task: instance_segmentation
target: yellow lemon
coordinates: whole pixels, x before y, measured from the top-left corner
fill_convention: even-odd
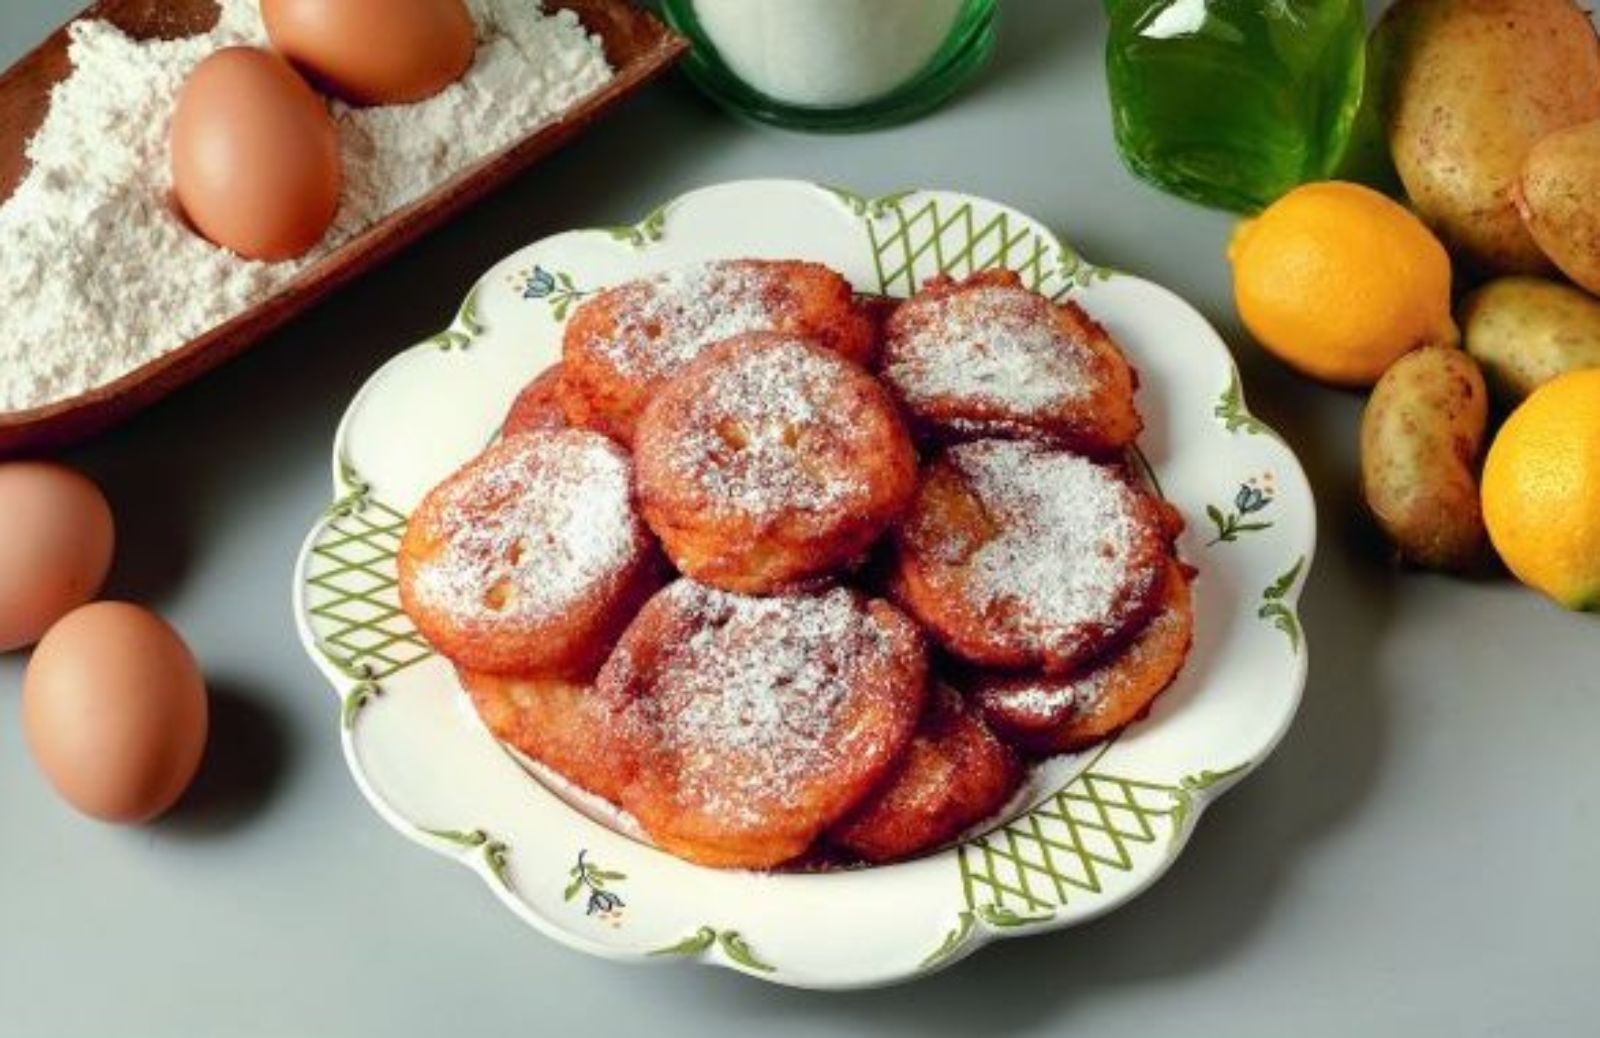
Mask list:
[[[1571,609],[1600,610],[1600,367],[1568,373],[1540,387],[1508,418],[1490,448],[1482,481],[1483,513],[1490,537],[1500,556],[1519,579]]]
[[[1332,181],[1308,184],[1292,190],[1253,219],[1240,224],[1229,245],[1237,309],[1248,330],[1269,351],[1300,372],[1329,383],[1350,387],[1371,386],[1400,355],[1423,345],[1454,345],[1460,338],[1450,313],[1451,266],[1441,242],[1407,209],[1377,191],[1352,183]]]

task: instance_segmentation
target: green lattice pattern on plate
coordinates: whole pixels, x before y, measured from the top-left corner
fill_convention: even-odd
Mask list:
[[[406,515],[366,494],[361,486],[330,510],[330,519],[313,548],[307,580],[308,607],[320,646],[342,669],[365,668],[367,678],[378,681],[431,656],[431,651],[399,606],[394,560],[406,525]]]
[[[1109,276],[1109,270],[1088,263],[1072,249],[1049,236],[1039,234],[1032,225],[1003,210],[983,215],[969,200],[956,204],[933,197],[892,196],[873,202],[835,192],[864,218],[869,236],[881,295],[911,296],[927,278],[937,273],[958,277],[985,270],[1005,267],[1018,273],[1028,287],[1057,299],[1089,281]]]
[[[1101,893],[1106,871],[1127,872],[1133,867],[1136,849],[1154,844],[1163,834],[1176,835],[1189,808],[1190,782],[1176,787],[1087,771],[1025,815],[959,847],[959,861],[967,907],[994,906],[1028,912],[1051,911],[1066,904],[1073,895]]]

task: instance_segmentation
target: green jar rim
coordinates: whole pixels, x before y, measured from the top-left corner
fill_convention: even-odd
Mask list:
[[[754,89],[725,63],[694,12],[694,0],[662,0],[661,11],[668,25],[691,41],[692,49],[681,65],[686,75],[711,99],[734,114],[765,123],[795,129],[825,132],[855,132],[904,123],[946,102],[986,64],[994,49],[997,0],[966,0],[943,43],[924,67],[887,93],[858,104],[839,106],[810,106],[787,103]]]

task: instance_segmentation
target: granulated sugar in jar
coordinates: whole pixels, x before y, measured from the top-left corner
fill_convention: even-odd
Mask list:
[[[824,130],[862,130],[912,118],[943,102],[974,74],[992,51],[995,0],[664,0],[664,14],[695,46],[686,68],[700,87],[722,104],[749,117],[786,126]]]

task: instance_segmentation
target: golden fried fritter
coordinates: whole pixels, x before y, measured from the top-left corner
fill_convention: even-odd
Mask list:
[[[640,412],[658,389],[709,346],[742,333],[770,330],[800,337],[865,366],[872,362],[875,344],[873,323],[856,307],[851,286],[839,274],[818,263],[745,259],[715,261],[668,271],[611,288],[584,302],[572,314],[565,331],[562,400],[569,421],[575,426],[592,428],[630,445]]]
[[[973,682],[971,697],[991,726],[1009,741],[1032,752],[1045,754],[1077,750],[1106,738],[1141,716],[1180,672],[1191,647],[1194,622],[1189,572],[1177,561],[1168,562],[1161,606],[1140,633],[1130,642],[1075,673],[1060,677],[987,674]]]
[[[990,270],[959,281],[939,277],[898,308],[887,321],[881,374],[913,416],[920,434],[944,441],[994,437],[1033,439],[1095,455],[1112,455],[1131,445],[1142,426],[1134,401],[1136,376],[1111,337],[1074,302],[1058,304],[1026,288],[1012,270]]]
[[[893,596],[955,656],[981,666],[1066,674],[1137,628],[1156,607],[1169,546],[1163,507],[1118,466],[1100,464],[1068,452],[1019,441],[985,440],[952,446],[928,463],[912,509],[897,531],[890,583]]]
[[[558,363],[546,369],[527,384],[516,397],[502,425],[502,436],[509,437],[522,432],[559,430],[569,427],[559,395],[563,367]]]
[[[680,580],[649,601],[601,671],[595,687],[624,716],[619,728],[639,766],[619,798],[657,845],[688,860],[716,867],[772,868],[798,856],[886,777],[913,733],[925,699],[927,667],[924,645],[914,625],[890,605],[841,588],[816,594],[751,598]]]
[[[875,863],[907,858],[942,845],[1002,808],[1021,783],[1022,768],[1014,753],[992,733],[979,715],[968,708],[960,695],[945,685],[933,688],[915,734],[887,781],[826,834],[830,842],[864,860]]]
[[[402,606],[426,639],[442,654],[465,667],[491,673],[527,673],[579,676],[592,671],[640,605],[661,582],[658,551],[634,506],[631,460],[604,436],[581,430],[522,433],[497,443],[433,489],[412,514],[397,559]]]
[[[824,577],[855,562],[905,510],[916,487],[918,459],[892,399],[864,368],[803,340],[776,333],[754,333],[724,342],[702,354],[652,400],[639,423],[635,442],[638,492],[642,513],[679,570],[702,583],[745,593],[767,593]]]
[[[633,762],[626,740],[618,737],[619,720],[602,697],[595,694],[591,684],[567,679],[489,675],[458,668],[458,677],[489,731],[498,739],[548,767],[581,788],[615,803],[634,774]]]

